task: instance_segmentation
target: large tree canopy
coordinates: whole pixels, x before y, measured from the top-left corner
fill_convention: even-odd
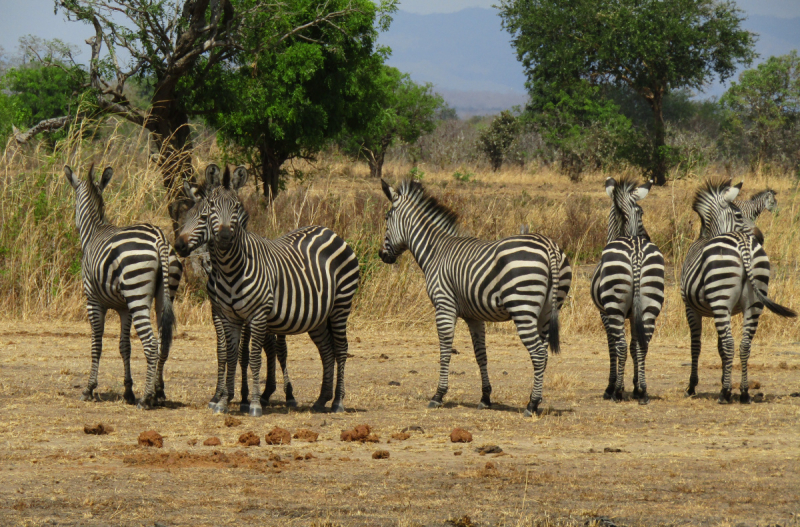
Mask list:
[[[738,64],[751,62],[755,35],[741,29],[742,13],[732,1],[702,0],[500,0],[500,13],[505,27],[512,35],[519,59],[525,67],[534,110],[542,108],[579,81],[587,81],[591,84],[624,84],[646,99],[653,115],[649,170],[659,184],[665,184],[668,154],[663,114],[663,98],[672,90],[680,88],[700,89],[714,78],[727,79],[734,73]]]

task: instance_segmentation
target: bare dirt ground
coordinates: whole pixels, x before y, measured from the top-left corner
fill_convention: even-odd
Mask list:
[[[122,368],[117,346],[118,324],[107,325],[99,388],[103,402],[80,402],[90,365],[88,324],[5,322],[0,329],[0,525],[221,525],[239,523],[263,525],[693,525],[800,525],[800,400],[790,394],[800,391],[800,342],[779,344],[756,339],[750,366],[760,404],[718,406],[720,366],[714,343],[705,341],[698,398],[682,397],[689,373],[688,341],[664,342],[656,335],[648,359],[648,386],[654,400],[644,408],[632,400],[616,404],[601,398],[609,370],[604,338],[563,337],[562,355],[550,359],[545,380],[544,415],[528,420],[521,415],[532,384],[532,366],[518,338],[506,329],[492,331],[487,338],[496,409],[479,411],[480,377],[463,323],[459,325],[447,404],[437,411],[425,408],[438,379],[438,348],[434,330],[354,329],[350,332],[352,358],[348,359],[346,415],[313,414],[308,411],[318,392],[321,370],[317,353],[306,336],[289,339],[289,360],[300,410],[290,412],[276,403],[259,419],[234,414],[243,423],[230,427],[205,408],[216,382],[212,327],[180,327],[166,372],[168,407],[144,413],[123,403]],[[301,427],[319,433],[319,441],[267,447],[263,437],[278,425],[294,434]],[[380,438],[378,443],[340,442],[340,431],[367,423]],[[133,366],[136,395],[142,394],[145,366],[141,347],[134,338]],[[137,446],[138,435],[151,429],[163,435],[164,448]],[[462,427],[473,434],[473,443],[450,443],[452,428]],[[261,438],[261,446],[237,446],[238,436],[251,431]],[[108,435],[86,435],[83,427],[100,423],[115,429]],[[498,445],[503,453],[479,455],[477,447]],[[390,438],[405,427],[416,427],[405,441]],[[372,459],[376,450],[388,451],[389,459]],[[220,438],[220,446],[202,445],[210,437]]]

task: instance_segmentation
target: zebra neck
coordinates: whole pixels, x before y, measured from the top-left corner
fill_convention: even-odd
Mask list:
[[[234,236],[231,246],[226,250],[221,250],[217,244],[209,243],[209,253],[211,257],[212,267],[216,273],[225,276],[229,276],[233,274],[241,274],[243,269],[251,259],[248,253],[248,245],[245,241],[245,236],[240,228],[240,232]]]
[[[424,273],[426,273],[434,260],[439,246],[447,239],[456,237],[453,235],[436,228],[429,224],[427,225],[421,225],[412,231],[408,245],[411,253]]]
[[[635,235],[632,236],[630,233],[632,225],[629,225],[623,222],[618,216],[613,209],[610,214],[607,235],[607,243],[611,243],[613,240],[624,237],[642,237],[650,239],[648,234],[642,223],[640,221],[635,227]]]
[[[85,253],[88,246],[102,228],[106,226],[105,222],[96,218],[88,217],[83,217],[78,223],[79,239],[80,237],[82,251]]]

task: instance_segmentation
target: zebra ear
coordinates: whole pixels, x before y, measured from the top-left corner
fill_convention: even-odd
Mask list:
[[[723,195],[724,199],[729,203],[733,202],[738,196],[743,185],[743,181],[738,184],[729,188]]]
[[[651,188],[653,184],[653,180],[651,179],[646,184],[639,187],[632,193],[636,201],[642,200],[648,195]]]
[[[234,171],[231,177],[231,188],[237,190],[244,186],[247,180],[248,176],[247,169],[243,166],[238,166]]]
[[[65,165],[64,168],[65,175],[67,179],[73,188],[77,189],[79,182],[78,178],[76,177],[71,168],[67,165]]]
[[[394,202],[399,196],[396,192],[385,180],[381,179],[382,189],[384,193],[390,202]]]
[[[199,185],[193,183],[188,180],[184,180],[183,189],[186,196],[191,200],[196,203],[205,197],[204,193],[202,189]]]
[[[209,190],[221,185],[220,170],[218,166],[212,163],[208,165],[205,171],[206,185]]]
[[[106,187],[110,181],[113,175],[113,167],[106,167],[102,173],[100,181],[98,185],[98,189],[102,192]]]
[[[606,192],[610,198],[613,198],[613,193],[616,186],[616,182],[617,181],[610,177],[608,179],[607,177],[605,184],[605,188]]]

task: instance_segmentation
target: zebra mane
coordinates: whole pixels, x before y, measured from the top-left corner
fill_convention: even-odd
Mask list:
[[[94,181],[94,163],[92,163],[87,173],[86,180],[89,200],[94,205],[97,212],[97,217],[102,224],[106,222],[104,203],[103,197]]]
[[[777,196],[777,192],[769,188],[768,188],[759,192],[753,193],[749,199],[750,201],[754,201],[766,196],[767,195],[771,193],[775,196]]]
[[[624,174],[613,178],[617,184],[617,188],[619,188],[625,192],[628,193],[632,191],[638,187],[641,183],[640,179],[636,176],[629,174]]]
[[[422,184],[417,181],[409,179],[402,181],[397,191],[400,196],[406,197],[408,201],[416,205],[426,218],[439,227],[455,234],[459,232],[459,215],[454,211],[440,202],[426,191]]]
[[[731,186],[731,179],[725,176],[712,176],[704,181],[696,191],[692,205],[693,210],[702,216],[701,206],[708,203],[709,199],[719,195],[728,190]]]

